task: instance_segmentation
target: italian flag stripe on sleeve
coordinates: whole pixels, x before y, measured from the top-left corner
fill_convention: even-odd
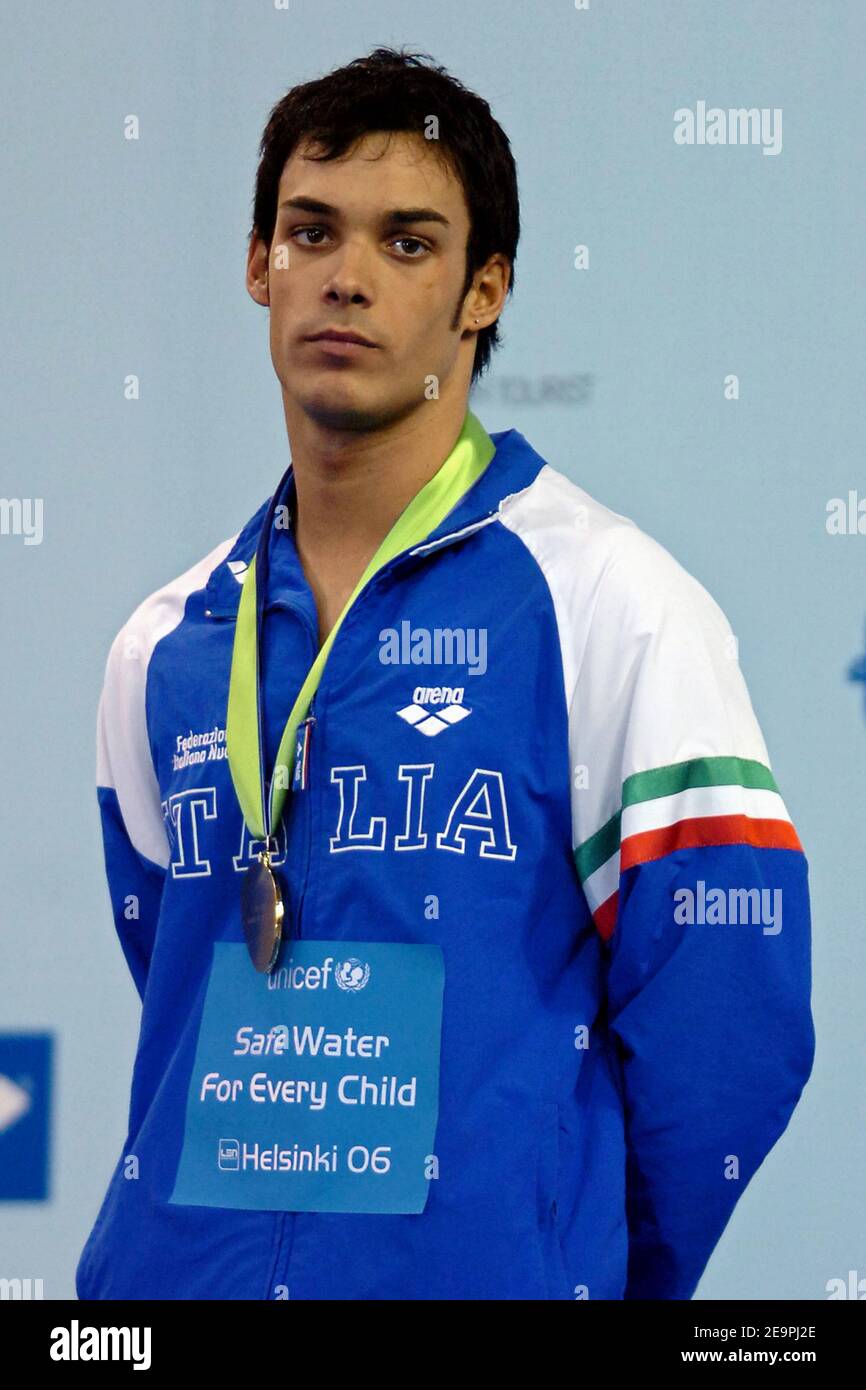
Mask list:
[[[733,844],[803,850],[770,769],[757,761],[728,756],[693,759],[635,774],[624,781],[621,809],[574,851],[577,869],[598,932],[607,941],[616,926],[620,872],[663,857],[676,849]]]

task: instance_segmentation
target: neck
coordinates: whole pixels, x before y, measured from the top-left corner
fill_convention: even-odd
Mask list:
[[[295,536],[301,562],[318,604],[321,637],[323,641],[373,555],[409,502],[437,472],[456,444],[469,405],[463,397],[450,403],[443,400],[425,402],[410,414],[376,431],[351,432],[326,429],[284,401],[297,502]]]
[[[449,408],[440,401],[432,401],[378,432],[354,433],[322,429],[305,416],[291,421],[288,433],[297,497],[296,537],[301,553],[329,553],[338,549],[369,550],[369,559],[413,497],[437,472],[457,441],[468,407],[462,400]]]

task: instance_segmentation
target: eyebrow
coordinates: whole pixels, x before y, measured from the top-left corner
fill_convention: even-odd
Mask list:
[[[421,222],[435,222],[447,227],[451,225],[448,219],[434,208],[392,209],[383,214],[383,220],[390,225],[403,225]],[[298,196],[286,200],[279,205],[281,210],[286,208],[339,218],[341,215],[339,209],[327,203],[305,196]]]

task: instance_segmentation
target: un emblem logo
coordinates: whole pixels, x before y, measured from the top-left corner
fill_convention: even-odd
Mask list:
[[[364,988],[370,979],[370,969],[368,964],[362,962],[356,958],[349,958],[335,966],[335,980],[340,989],[355,992]]]

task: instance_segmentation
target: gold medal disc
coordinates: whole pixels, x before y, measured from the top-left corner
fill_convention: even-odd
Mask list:
[[[259,972],[269,972],[275,963],[281,942],[284,913],[284,904],[278,881],[270,866],[270,859],[267,852],[260,852],[257,858],[246,871],[241,896],[241,913],[244,935],[253,964]]]

